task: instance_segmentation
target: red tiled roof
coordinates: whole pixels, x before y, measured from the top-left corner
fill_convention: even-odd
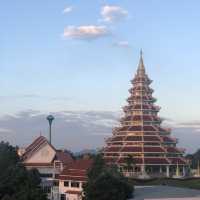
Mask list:
[[[163,142],[168,143],[174,143],[175,141],[176,140],[168,136],[161,136],[163,140]]]
[[[119,136],[112,138],[111,141],[122,141],[124,137],[120,136]]]
[[[142,164],[143,162],[142,158],[134,158],[134,162],[137,164]],[[117,163],[125,163],[125,159],[123,158],[119,158],[121,159],[117,160]]]
[[[136,91],[141,90],[149,92],[152,92],[154,90],[149,87],[141,86],[136,86],[138,85],[135,86],[128,91],[132,92]]]
[[[153,126],[144,126],[143,129],[145,131],[156,131],[157,129]]]
[[[67,168],[70,169],[75,169],[88,170],[91,166],[93,161],[91,160],[93,159],[88,159],[84,158],[84,159],[75,160],[75,161],[69,164]]]
[[[144,136],[155,135],[159,135],[155,132],[144,132]]]
[[[53,167],[53,164],[51,163],[24,163],[25,166],[30,167]]]
[[[148,153],[147,152],[151,153],[154,152],[152,153],[156,152],[160,152],[158,153],[162,152],[166,152],[165,151],[163,148],[159,147],[144,147],[144,152]]]
[[[142,136],[128,136],[126,139],[126,141],[142,141]]]
[[[144,141],[161,141],[160,137],[158,136],[144,136]]]
[[[142,147],[137,146],[139,147],[133,146],[125,146],[127,147],[123,147],[120,152],[141,152],[142,151]]]
[[[183,158],[169,158],[172,164],[176,164],[183,165],[187,164],[186,160]]]
[[[120,147],[108,147],[104,150],[107,152],[117,152],[122,148]]]
[[[168,153],[181,153],[181,152],[178,148],[174,147],[166,147]]]
[[[142,131],[142,126],[130,126],[128,130],[129,131]]]
[[[56,153],[55,160],[59,160],[60,161],[65,165],[67,165],[73,162],[74,161],[70,154],[66,152],[64,152],[61,150],[56,150]]]
[[[126,127],[121,127],[117,130],[121,132],[123,131],[127,131],[129,127],[130,126],[124,126]]]
[[[128,116],[124,118],[122,118],[122,121],[141,121],[142,120],[151,122],[152,121],[156,121],[156,122],[160,120],[159,118],[155,116],[145,115],[135,115],[133,116]]]
[[[146,76],[144,77],[137,77],[137,76],[131,81],[134,82],[147,82],[148,83],[152,81]]]
[[[151,125],[145,125],[143,126],[125,126],[118,129],[118,131],[143,131],[141,130],[148,131],[157,131],[156,127],[155,127]]]
[[[69,164],[62,172],[59,177],[59,179],[64,180],[70,180],[85,181],[87,178],[87,170],[91,167],[92,163],[92,160],[90,159],[79,159],[81,160],[77,160],[72,163]]]
[[[131,96],[126,100],[128,101],[141,100],[141,99],[144,100],[153,100],[154,98],[153,97],[149,95],[150,96],[145,95],[147,96],[142,96],[142,97],[139,95],[137,96],[133,95],[135,96]]]
[[[170,162],[165,158],[144,158],[145,164],[170,164]]]
[[[73,194],[81,195],[82,192],[80,191],[72,190],[68,190],[64,193]]]

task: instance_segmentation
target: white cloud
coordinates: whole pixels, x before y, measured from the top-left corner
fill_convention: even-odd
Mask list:
[[[128,13],[129,12],[124,9],[118,6],[114,6],[106,5],[102,7],[101,13],[103,20],[103,21],[110,22],[118,21],[127,17]]]
[[[67,38],[82,39],[86,39],[90,40],[91,39],[96,39],[105,36],[109,35],[109,32],[106,26],[100,26],[90,25],[87,25],[83,26],[69,26],[64,29],[64,37]]]
[[[6,133],[4,134],[9,133],[13,133],[13,130],[5,128],[0,128],[0,133]]]
[[[127,41],[117,41],[119,42],[115,42],[114,45],[115,46],[125,48],[129,48],[130,46],[129,42]]]
[[[73,10],[73,7],[71,6],[67,6],[69,7],[66,7],[63,11],[64,14],[69,13]]]

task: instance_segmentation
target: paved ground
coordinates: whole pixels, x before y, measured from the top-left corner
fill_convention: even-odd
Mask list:
[[[191,200],[193,199],[192,197],[196,197],[194,199],[199,200],[200,200],[200,190],[195,190],[191,189],[181,188],[166,186],[136,186],[135,189],[135,196],[134,200],[155,199],[175,198],[179,198],[184,199],[185,196],[186,199],[184,200]],[[187,197],[191,197],[191,198],[186,198]]]

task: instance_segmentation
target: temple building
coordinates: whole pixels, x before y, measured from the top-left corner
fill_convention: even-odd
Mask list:
[[[49,200],[81,200],[83,196],[83,185],[87,180],[87,171],[91,168],[92,164],[92,160],[86,156],[81,159],[75,160],[72,158],[71,154],[65,151],[55,149],[55,148],[45,137],[41,136],[33,141],[27,148],[21,149],[18,153],[24,165],[28,170],[33,169],[37,169],[40,175],[41,181],[41,186],[44,192],[46,193]]]
[[[143,61],[142,51],[141,53],[138,68],[134,78],[131,82],[133,87],[129,91],[131,96],[127,99],[128,105],[123,108],[124,112],[124,116],[120,121],[120,126],[113,129],[113,135],[106,140],[106,146],[102,152],[107,163],[118,165],[121,170],[128,176],[134,176],[140,178],[161,176],[168,177],[177,176],[177,177],[186,175],[188,170],[188,165],[187,160],[183,157],[184,153],[184,150],[176,147],[178,140],[170,136],[170,129],[161,127],[162,120],[158,115],[159,109],[161,108],[155,105],[156,99],[152,96],[153,90],[149,85],[153,82],[147,75]],[[132,165],[132,170],[127,169],[126,165]]]
[[[27,169],[36,169],[39,171],[41,179],[41,184],[42,188],[47,195],[48,199],[53,200],[58,200],[60,195],[59,192],[59,176],[62,171],[69,165],[74,162],[74,161],[70,154],[61,150],[57,150],[54,146],[52,146],[46,138],[42,136],[36,138],[25,150],[21,157],[23,162],[23,163]]]

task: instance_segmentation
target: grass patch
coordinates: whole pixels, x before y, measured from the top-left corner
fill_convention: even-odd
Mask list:
[[[137,179],[131,179],[132,184],[135,185],[166,185],[170,186],[181,187],[195,189],[200,189],[200,178],[187,178],[181,179],[165,178],[154,178],[152,179],[145,180]]]

